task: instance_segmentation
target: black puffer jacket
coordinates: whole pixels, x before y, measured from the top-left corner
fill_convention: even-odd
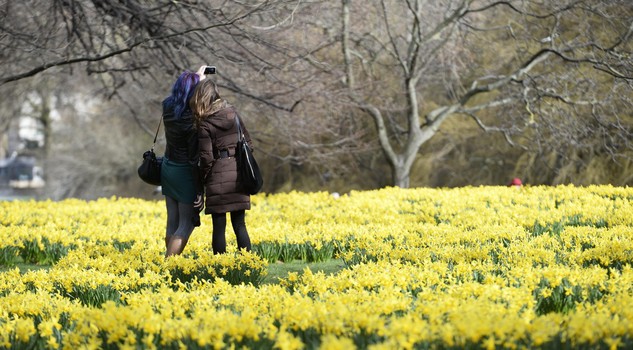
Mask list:
[[[205,209],[205,214],[224,213],[239,210],[250,210],[250,196],[243,191],[241,185],[238,181],[235,154],[235,149],[237,142],[237,127],[235,120],[238,114],[234,107],[224,102],[221,108],[202,118],[199,127],[198,132],[200,155],[200,171],[204,184],[206,200]],[[240,119],[241,125],[246,141],[252,146],[251,139],[242,119]],[[227,152],[229,157],[225,158],[220,157],[221,150]]]
[[[188,107],[183,113],[181,118],[176,118],[172,109],[166,108],[164,101],[163,106],[163,120],[166,140],[165,155],[170,161],[181,163],[189,163],[192,167],[192,173],[195,185],[200,194],[202,191],[202,183],[200,180],[198,164],[199,157],[198,152],[198,144],[197,131],[193,123],[193,117],[190,109]]]

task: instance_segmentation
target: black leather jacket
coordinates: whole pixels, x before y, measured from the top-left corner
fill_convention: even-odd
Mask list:
[[[192,167],[193,178],[198,192],[202,192],[202,185],[199,179],[199,173],[198,162],[199,158],[198,147],[198,139],[197,130],[193,122],[193,115],[188,107],[179,119],[175,117],[173,110],[167,109],[163,104],[163,120],[166,142],[165,153],[165,157],[174,162],[183,163],[189,163]]]

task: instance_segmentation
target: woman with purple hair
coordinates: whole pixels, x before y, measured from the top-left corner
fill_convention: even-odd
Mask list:
[[[162,103],[163,109],[162,115],[166,142],[165,151],[161,168],[161,178],[162,194],[166,196],[167,222],[165,241],[166,247],[166,256],[176,255],[182,253],[194,228],[200,225],[200,218],[199,213],[202,201],[202,184],[199,177],[198,160],[198,147],[197,130],[194,124],[189,102],[198,82],[204,79],[204,65],[196,72],[186,71],[181,74],[173,85],[171,93]]]

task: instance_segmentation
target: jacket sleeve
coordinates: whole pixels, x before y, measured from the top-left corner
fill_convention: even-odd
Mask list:
[[[202,183],[206,182],[207,176],[210,172],[214,161],[213,154],[213,146],[211,137],[209,129],[202,124],[198,130],[199,163],[200,177],[201,184]]]

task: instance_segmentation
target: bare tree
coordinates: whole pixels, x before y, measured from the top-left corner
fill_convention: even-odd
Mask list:
[[[271,21],[266,18],[260,20],[256,15],[274,16],[277,11],[284,12],[290,0],[264,1],[158,1],[150,2],[142,1],[102,0],[96,1],[55,0],[51,1],[29,0],[17,2],[8,1],[0,5],[0,15],[3,24],[0,28],[3,65],[0,85],[26,78],[55,67],[74,67],[81,63],[89,74],[100,74],[112,93],[129,81],[134,81],[144,75],[150,76],[156,83],[167,77],[172,77],[187,67],[220,61],[229,66],[256,71],[271,64],[272,58],[263,57],[252,49],[273,46],[260,38],[253,36],[244,28]],[[229,71],[219,69],[226,87],[248,95],[248,90],[241,91],[241,85],[233,81]],[[249,26],[242,24],[248,17]]]
[[[422,145],[432,138],[449,117],[466,114],[485,131],[502,133],[510,144],[520,147],[556,147],[566,143],[581,147],[588,134],[604,140],[602,147],[615,158],[631,150],[631,121],[622,119],[619,114],[631,105],[631,83],[633,76],[631,37],[633,33],[633,5],[627,1],[586,1],[572,0],[552,2],[524,1],[458,0],[440,2],[419,0],[356,2],[341,0],[342,26],[341,45],[347,93],[350,102],[373,119],[381,148],[391,167],[394,185],[408,188],[411,168]],[[486,48],[502,51],[486,53]],[[504,116],[491,118],[493,112]]]
[[[258,89],[255,84],[279,81],[265,70],[274,65],[277,57],[287,57],[280,48],[252,32],[273,24],[296,7],[296,1],[287,0],[265,1],[179,1],[103,0],[96,1],[56,0],[50,1],[28,0],[24,1],[7,1],[0,3],[0,60],[0,87],[9,92],[28,91],[37,86],[39,92],[53,96],[74,101],[93,100],[93,96],[106,100],[114,98],[128,111],[117,109],[118,116],[103,115],[124,125],[135,122],[152,135],[160,113],[160,104],[175,76],[185,69],[195,69],[202,64],[218,64],[218,82],[227,92],[246,97],[273,110],[290,111],[298,102],[287,96],[275,99],[291,87],[279,85],[280,89]],[[89,171],[115,172],[122,164],[97,169],[89,150],[91,136],[56,139],[65,142],[58,150],[86,152],[86,157],[71,156],[47,163],[60,169],[49,169],[50,174],[69,181],[59,186],[95,187],[78,185],[97,179]],[[15,115],[8,110],[20,110],[23,99],[4,99],[0,126],[4,127]],[[98,128],[94,122],[89,129],[94,140],[113,139],[103,134],[108,128]],[[59,188],[53,196],[78,195],[81,189]],[[129,153],[129,144],[115,142],[111,147],[119,148],[118,154]],[[83,163],[86,171],[76,176],[64,176]],[[80,69],[94,79],[86,79],[82,73],[78,79],[65,78]],[[74,122],[65,125],[69,136],[82,124]],[[73,120],[73,108],[65,108],[68,120]],[[83,88],[67,87],[67,83],[88,84]],[[136,170],[127,162],[128,174]],[[45,87],[39,79],[46,79]],[[58,136],[64,132],[56,130]]]

